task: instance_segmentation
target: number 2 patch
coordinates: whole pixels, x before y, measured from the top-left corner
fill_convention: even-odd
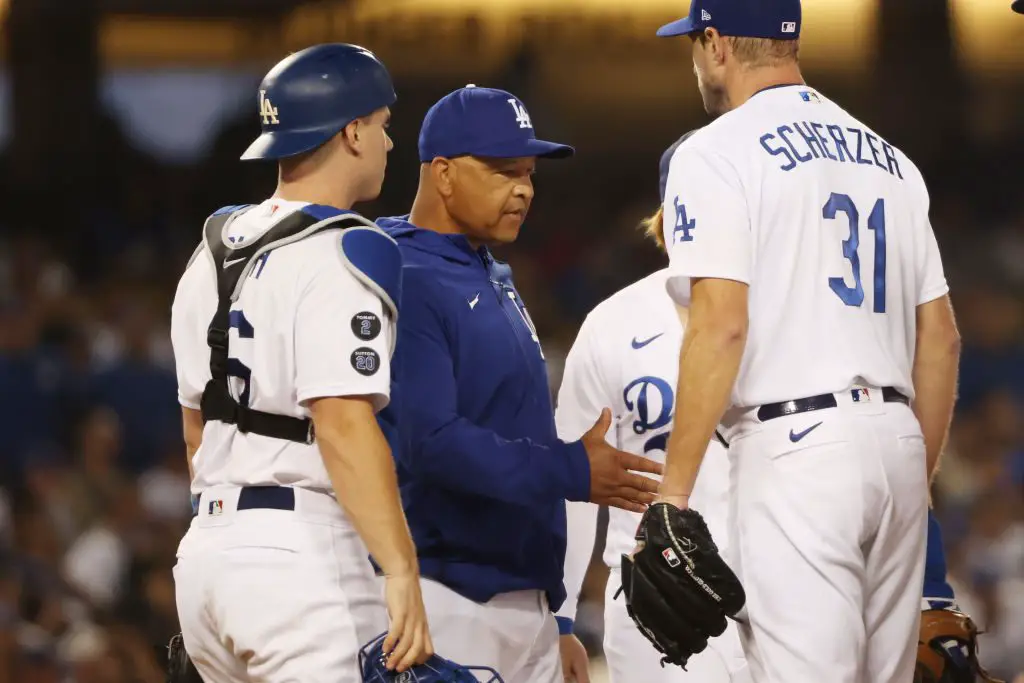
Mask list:
[[[380,357],[376,351],[367,347],[362,347],[354,350],[350,358],[352,367],[360,374],[364,376],[372,376],[378,371],[380,364]]]
[[[380,333],[381,329],[381,322],[379,317],[371,312],[366,311],[355,314],[351,321],[351,328],[354,335],[359,338],[367,341],[375,339]]]

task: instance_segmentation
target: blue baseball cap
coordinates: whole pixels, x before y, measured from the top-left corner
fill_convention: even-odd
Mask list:
[[[661,201],[664,202],[671,160],[677,148],[699,129],[695,129],[684,134],[663,152],[659,164],[659,196]]]
[[[426,163],[437,157],[450,158],[467,155],[482,157],[505,158],[531,157],[562,158],[572,156],[575,151],[571,146],[537,139],[530,116],[522,102],[512,94],[502,90],[478,87],[470,84],[445,96],[431,107],[427,113],[421,128],[418,145],[421,162]]]
[[[784,40],[799,38],[802,19],[801,0],[691,0],[689,16],[663,26],[657,31],[657,35],[663,37],[686,35],[703,31],[707,28],[714,28],[723,36],[762,38]]]

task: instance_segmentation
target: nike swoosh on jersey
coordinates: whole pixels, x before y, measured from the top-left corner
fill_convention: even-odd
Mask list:
[[[789,437],[791,441],[795,443],[799,441],[824,422],[819,422],[804,430],[795,434],[791,428],[790,432]]]
[[[238,263],[247,260],[243,257],[229,260],[225,260],[222,267],[226,269]]]
[[[632,349],[639,349],[644,347],[652,342],[664,334],[665,333],[659,333],[645,340],[640,341],[635,336],[631,342]]]

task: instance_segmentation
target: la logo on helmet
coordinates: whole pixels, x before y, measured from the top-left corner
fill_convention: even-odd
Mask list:
[[[260,115],[264,125],[271,124],[278,124],[279,120],[277,116],[279,110],[271,104],[270,99],[266,97],[266,90],[259,90],[259,103]]]

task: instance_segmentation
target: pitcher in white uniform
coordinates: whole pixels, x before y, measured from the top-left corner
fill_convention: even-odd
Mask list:
[[[672,159],[663,209],[670,264],[667,291],[690,315],[681,348],[676,410],[660,492],[663,501],[686,508],[711,435],[720,423],[729,446],[731,487],[727,558],[747,590],[746,614],[741,613],[740,639],[755,683],[905,683],[913,678],[919,625],[928,496],[926,474],[941,453],[953,409],[959,344],[939,252],[928,216],[929,198],[922,175],[907,156],[803,80],[797,60],[802,13],[799,0],[694,0],[688,17],[663,27],[658,35],[690,37],[699,88],[707,111],[717,118],[682,144]]]
[[[555,414],[560,439],[573,439],[585,432],[604,406],[613,406],[615,422],[607,437],[614,447],[663,462],[676,402],[675,387],[684,324],[665,288],[669,272],[666,267],[628,286],[596,306],[586,318],[567,357]],[[661,664],[661,655],[641,633],[627,613],[624,600],[617,594],[621,586],[620,558],[634,549],[636,530],[642,515],[609,507],[609,518],[603,558],[610,571],[605,593],[603,650],[612,683],[743,683],[749,680],[735,625],[731,622],[723,635],[710,641],[707,649],[689,659],[686,669]],[[694,506],[700,510],[722,552],[727,548],[729,469],[727,451],[717,437],[710,442],[693,491]],[[564,581],[569,597],[558,615],[574,619],[577,599],[593,551],[599,506],[589,503],[567,502],[569,532]],[[670,159],[678,146],[694,133],[690,132],[679,139],[663,153],[660,165],[660,190],[663,199]],[[647,233],[664,250],[661,207],[646,223]]]
[[[384,65],[365,49],[345,44],[319,45],[291,55],[266,74],[257,100],[264,131],[242,158],[279,161],[279,185],[274,197],[258,205],[225,207],[207,219],[203,239],[179,283],[172,309],[172,338],[196,515],[180,545],[174,573],[178,611],[186,650],[203,679],[220,683],[358,683],[361,679],[359,649],[391,625],[383,652],[390,653],[389,666],[402,671],[433,653],[420,592],[416,554],[400,504],[391,451],[374,415],[390,402],[389,362],[394,343],[402,259],[393,240],[349,207],[379,195],[391,142],[386,129],[395,94]],[[383,597],[368,557],[371,553],[387,576]]]

